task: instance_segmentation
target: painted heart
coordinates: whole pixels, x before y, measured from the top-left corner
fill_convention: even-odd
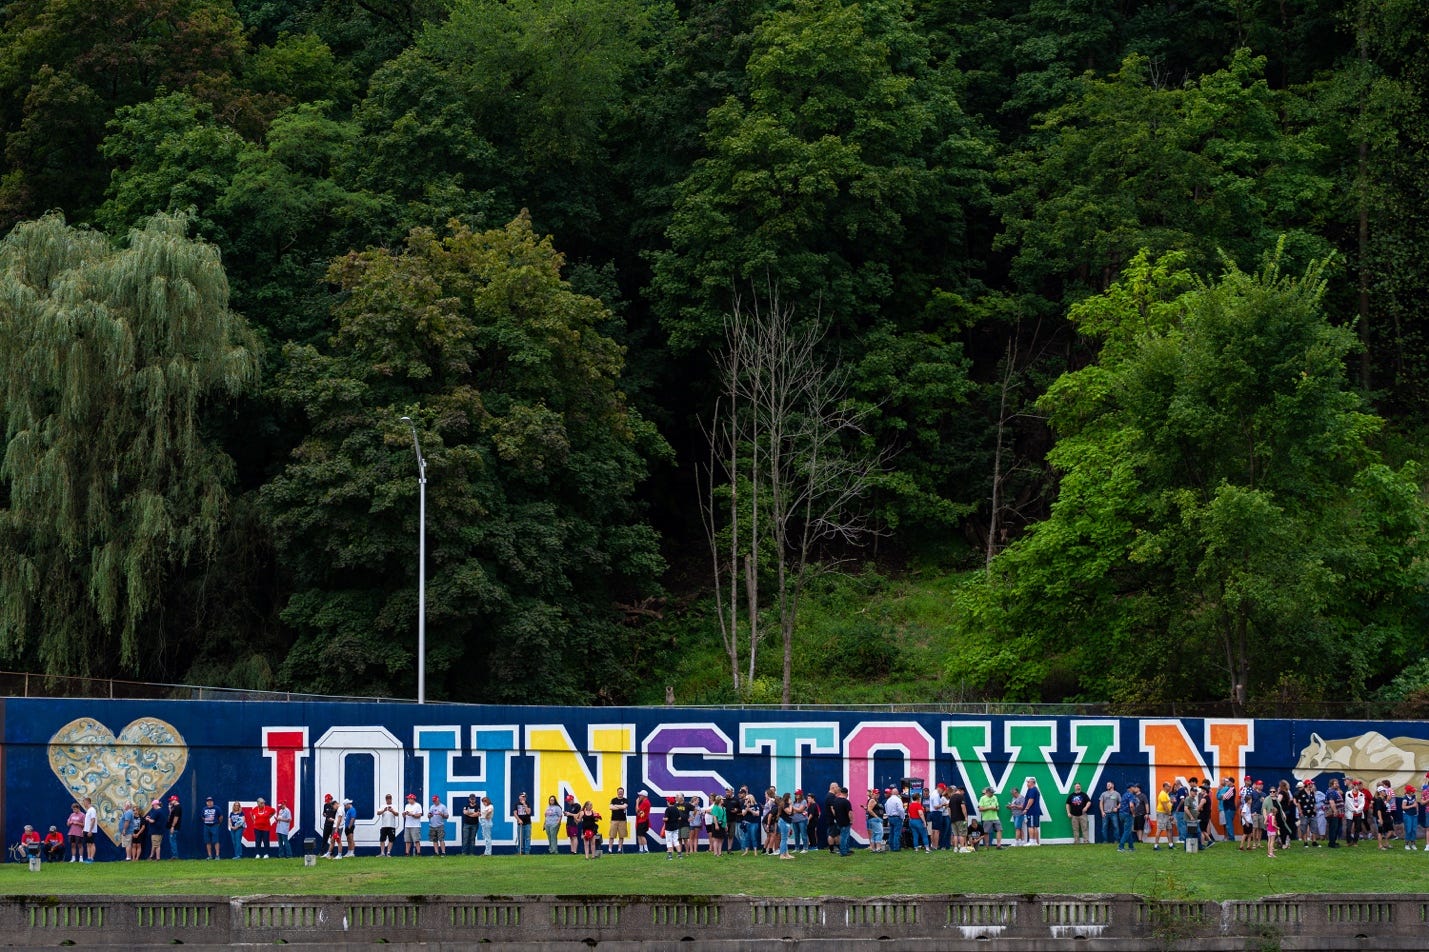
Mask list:
[[[97,808],[99,826],[117,846],[118,840],[118,823],[126,801],[132,801],[141,813],[177,782],[187,763],[188,750],[183,738],[171,724],[156,718],[139,718],[126,725],[117,737],[106,725],[88,717],[75,719],[58,730],[49,741],[48,751],[49,765],[76,802],[89,795]]]

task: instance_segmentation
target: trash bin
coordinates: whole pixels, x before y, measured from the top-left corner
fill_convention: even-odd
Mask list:
[[[304,865],[310,867],[316,865],[316,839],[312,837],[304,838]]]

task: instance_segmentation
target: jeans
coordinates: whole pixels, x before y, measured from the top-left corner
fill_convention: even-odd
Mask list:
[[[1115,813],[1104,813],[1101,818],[1101,838],[1103,842],[1110,843],[1119,843],[1119,816]]]
[[[230,830],[233,850],[233,858],[241,858],[243,849],[243,829]]]
[[[1404,838],[1405,845],[1410,846],[1416,846],[1418,830],[1418,815],[1406,813],[1403,816]]]
[[[493,820],[484,819],[479,821],[479,831],[481,839],[484,844],[484,855],[492,855],[492,836]]]
[[[254,836],[255,840],[255,855],[261,854],[266,856],[269,850],[270,830],[255,830]]]
[[[851,852],[851,841],[852,825],[839,827],[831,827],[831,829],[837,829],[839,840],[839,856],[848,856]]]
[[[741,848],[757,850],[761,847],[759,822],[744,821],[740,825]]]
[[[1187,837],[1187,829],[1186,818],[1183,812],[1177,811],[1174,816],[1174,820],[1176,828],[1176,838],[1184,843]]]
[[[462,831],[463,840],[462,843],[462,851],[463,855],[471,855],[475,853],[478,825],[467,820],[463,822]]]
[[[901,838],[903,822],[903,817],[899,816],[892,816],[887,818],[889,834],[889,842],[891,851],[901,851]]]
[[[792,835],[793,837],[792,848],[798,849],[800,848],[807,849],[809,844],[807,835],[808,825],[807,816],[796,816],[792,824]]]
[[[785,856],[789,855],[790,840],[792,835],[793,825],[790,821],[781,818],[778,822],[778,826],[780,838],[780,855]]]
[[[1222,823],[1225,830],[1227,839],[1232,840],[1237,840],[1236,829],[1236,811],[1234,807],[1223,807],[1221,810]]]
[[[531,846],[532,824],[528,823],[518,824],[518,853],[522,855],[529,855],[531,852]]]
[[[929,841],[924,820],[916,818],[909,820],[909,825],[911,834],[912,846],[915,850],[920,849],[925,849],[929,846]]]
[[[878,844],[882,841],[884,832],[884,822],[882,818],[876,817],[869,817],[867,822],[868,824],[868,841],[871,846]]]
[[[180,858],[178,843],[179,838],[177,830],[171,828],[168,832],[169,853],[171,859],[176,859]]]
[[[292,858],[291,846],[288,833],[278,832],[276,835],[279,858]]]
[[[1134,850],[1135,834],[1133,818],[1128,814],[1119,814],[1120,837],[1118,844],[1118,849]]]
[[[951,815],[939,812],[932,816],[933,829],[939,833],[941,849],[951,849],[952,821]]]

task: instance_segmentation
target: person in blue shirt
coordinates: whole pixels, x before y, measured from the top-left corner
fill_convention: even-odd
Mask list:
[[[215,804],[213,796],[208,796],[199,813],[206,854],[205,858],[216,860],[220,858],[220,838],[223,827],[224,819],[222,812]]]
[[[1122,795],[1118,811],[1118,816],[1120,832],[1120,839],[1118,843],[1118,852],[1134,850],[1135,837],[1134,822],[1135,809],[1138,797],[1137,793],[1138,787],[1134,784],[1130,784]]]
[[[1028,777],[1024,797],[1024,827],[1026,834],[1028,846],[1040,846],[1040,823],[1043,811],[1042,796],[1034,778]]]

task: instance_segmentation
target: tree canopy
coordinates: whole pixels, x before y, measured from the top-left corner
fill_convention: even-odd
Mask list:
[[[946,578],[970,640],[988,651],[944,681],[951,695],[1195,700],[1227,706],[1266,697],[1413,695],[1400,664],[1428,648],[1414,614],[1429,362],[1429,55],[1429,7],[1407,0],[1112,5],[1073,0],[14,0],[0,11],[0,229],[19,274],[74,266],[75,280],[10,284],[2,315],[11,369],[0,414],[11,425],[0,484],[8,557],[3,659],[56,672],[86,670],[99,643],[164,679],[391,694],[411,692],[415,472],[399,417],[413,418],[431,458],[433,697],[625,701],[695,642],[717,652],[695,485],[721,386],[718,351],[738,293],[769,292],[822,327],[812,364],[841,368],[848,457],[881,460],[867,482],[868,538],[821,543],[811,561]],[[142,416],[109,330],[128,320],[114,276],[165,248],[146,268],[180,268],[194,292],[143,318],[156,344],[135,361],[192,360],[193,420]],[[63,412],[61,377],[80,356],[103,364],[80,390],[123,392],[111,412],[134,418],[90,440]],[[1109,645],[1192,640],[1196,664],[1122,671],[1062,642],[1066,631]],[[92,491],[50,479],[107,445],[119,468]],[[154,445],[194,457],[151,487]],[[39,566],[78,545],[106,553],[46,574]],[[243,378],[218,373],[220,339],[242,356]],[[763,595],[745,607],[767,629],[780,609]],[[1334,684],[1303,658],[1333,655]],[[1288,661],[1261,668],[1257,637]],[[1289,365],[1307,372],[1296,390],[1276,374]],[[335,649],[361,664],[321,664]],[[583,644],[591,664],[560,657]]]

